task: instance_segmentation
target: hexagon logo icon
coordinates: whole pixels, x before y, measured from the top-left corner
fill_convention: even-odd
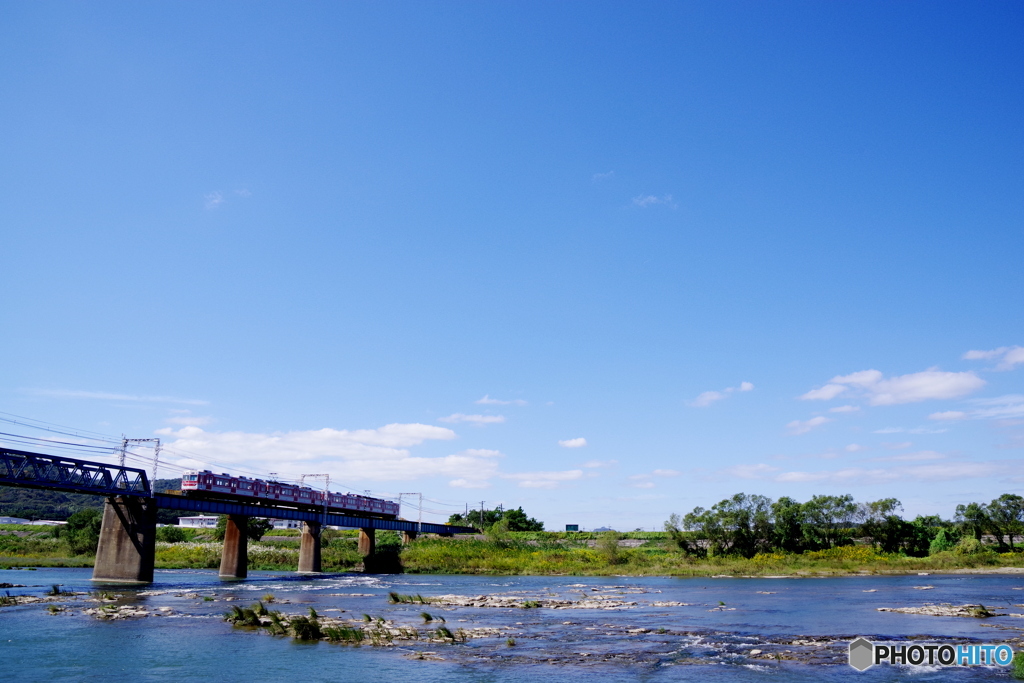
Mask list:
[[[874,644],[862,637],[860,637],[850,643],[849,648],[849,665],[859,671],[863,671],[873,665],[874,651]]]

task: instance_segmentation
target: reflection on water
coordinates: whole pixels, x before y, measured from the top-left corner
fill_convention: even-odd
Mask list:
[[[878,607],[918,606],[928,602],[979,603],[1006,613],[1024,613],[1024,577],[987,575],[865,576],[820,579],[678,579],[654,577],[506,577],[404,575],[391,576],[335,575],[312,579],[284,573],[256,572],[247,581],[221,582],[213,571],[158,571],[154,585],[130,588],[92,584],[89,569],[43,569],[0,572],[0,581],[27,585],[9,589],[12,595],[42,595],[55,583],[67,590],[116,593],[112,606],[130,605],[146,618],[100,621],[83,612],[98,605],[84,596],[61,602],[68,610],[52,615],[43,604],[0,608],[0,651],[5,681],[99,680],[115,674],[135,680],[302,681],[408,680],[531,681],[538,679],[803,681],[840,679],[937,681],[1007,679],[1006,669],[874,668],[860,674],[845,664],[845,645],[859,634],[872,639],[922,638],[933,641],[1010,642],[1018,650],[1024,618],[1008,616],[989,619],[949,618],[876,611]],[[390,648],[350,647],[323,642],[307,644],[229,625],[221,617],[233,605],[246,606],[269,593],[282,613],[306,613],[311,605],[322,615],[360,620],[364,614],[393,620],[396,625],[422,626],[423,605],[389,604],[388,591],[414,595],[500,596],[533,601],[605,601],[620,607],[572,609],[427,606],[430,612],[444,618],[450,628],[497,628],[497,634],[460,644],[405,642]],[[927,581],[928,590],[914,589]]]

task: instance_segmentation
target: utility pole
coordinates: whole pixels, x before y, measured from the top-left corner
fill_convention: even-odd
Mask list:
[[[411,496],[418,496],[418,502],[419,500],[418,509],[418,522],[421,526],[422,523],[423,507],[422,503],[423,499],[423,494],[420,492],[405,492],[399,494],[399,504],[401,505],[402,496],[408,495]]]
[[[304,474],[300,475],[300,485],[303,484],[306,478],[319,478],[324,480],[323,522],[323,526],[327,526],[327,520],[329,501],[329,492],[330,474],[321,473],[319,474]]]
[[[153,481],[155,484],[159,459],[159,455],[161,448],[161,443],[159,438],[144,438],[128,439],[122,435],[121,446],[119,457],[119,465],[124,468],[127,448],[128,444],[133,443],[141,444],[144,443],[154,443],[153,469],[152,476]]]

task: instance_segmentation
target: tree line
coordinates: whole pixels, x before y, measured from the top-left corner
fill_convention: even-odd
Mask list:
[[[900,515],[902,504],[895,498],[859,503],[850,495],[817,495],[802,503],[787,496],[774,500],[764,496],[739,493],[708,508],[697,507],[683,516],[672,514],[664,526],[670,542],[687,554],[697,557],[735,555],[750,558],[759,553],[817,551],[852,544],[859,538],[864,538],[882,552],[921,557],[952,549],[969,538],[977,547],[984,537],[989,537],[1000,552],[1021,551],[1016,542],[1024,533],[1024,497],[1005,493],[989,503],[973,503],[957,506],[952,521],[933,515],[907,520]]]
[[[471,526],[486,530],[500,523],[508,531],[544,531],[544,523],[528,516],[521,506],[515,509],[469,510],[467,514],[456,513],[451,515],[448,520],[448,524]]]

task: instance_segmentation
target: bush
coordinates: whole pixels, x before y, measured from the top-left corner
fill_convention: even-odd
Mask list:
[[[598,539],[595,547],[597,552],[604,560],[610,564],[616,564],[620,561],[619,552],[619,546],[620,534],[614,531],[602,532]]]
[[[61,535],[65,537],[72,552],[77,555],[84,555],[95,554],[97,549],[102,521],[102,514],[96,509],[87,509],[75,513],[69,517]]]
[[[934,555],[941,552],[950,551],[954,549],[960,539],[958,534],[951,530],[943,528],[939,530],[935,537],[931,542],[929,546],[929,555]]]
[[[1014,654],[1011,666],[1012,667],[1011,672],[1012,676],[1017,679],[1024,679],[1024,651],[1019,651]]]
[[[954,554],[962,556],[972,556],[990,554],[993,552],[984,546],[978,539],[971,537],[965,537],[960,540],[953,549]]]
[[[189,536],[183,528],[176,526],[165,526],[157,529],[156,536],[157,540],[169,543],[180,543],[189,540]]]

